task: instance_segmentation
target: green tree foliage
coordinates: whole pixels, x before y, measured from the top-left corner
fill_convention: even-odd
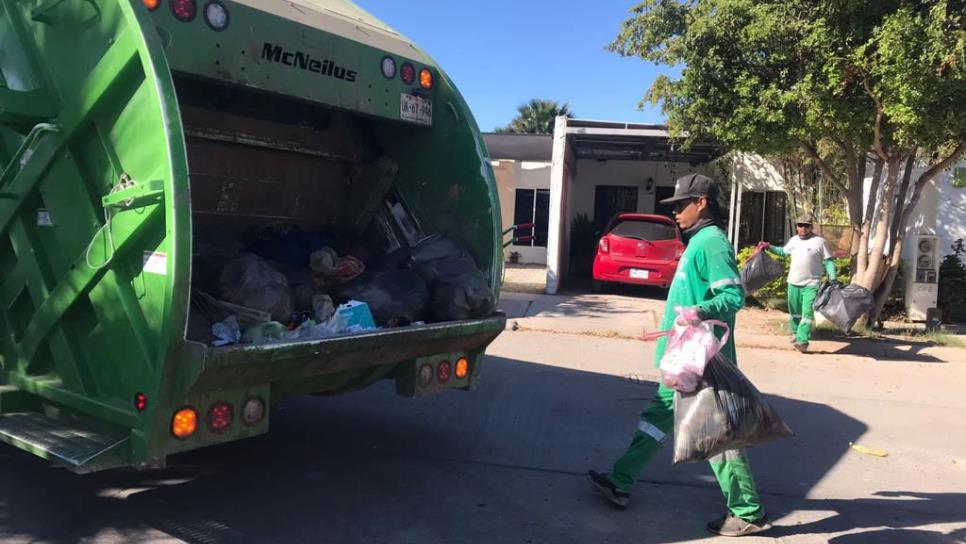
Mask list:
[[[505,133],[546,134],[553,134],[556,116],[564,116],[570,118],[575,117],[567,103],[561,104],[555,101],[535,98],[517,108],[518,114],[505,128],[497,128],[496,132]]]
[[[644,99],[662,105],[673,133],[685,139],[714,138],[733,149],[771,156],[785,156],[802,151],[846,197],[852,233],[853,282],[875,291],[878,303],[868,318],[874,321],[887,297],[899,268],[906,227],[923,188],[940,172],[955,163],[966,150],[966,11],[963,0],[645,0],[634,7],[610,49],[619,53],[682,68],[680,78],[658,77]],[[863,184],[866,177],[871,177],[871,193],[878,198],[863,199]],[[922,167],[916,177],[911,176],[916,166]]]

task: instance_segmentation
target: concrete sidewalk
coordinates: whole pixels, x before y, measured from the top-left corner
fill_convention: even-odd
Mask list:
[[[545,295],[525,293],[506,292],[501,295],[500,306],[508,315],[508,327],[534,331],[632,339],[640,338],[644,332],[658,330],[665,303],[658,299],[611,294],[585,294]],[[810,356],[863,357],[879,360],[897,360],[917,362],[966,362],[966,349],[935,346],[925,341],[900,341],[857,338],[813,341],[810,346]],[[742,310],[737,317],[735,338],[738,347],[784,351],[797,355],[787,335],[774,335],[755,310]]]

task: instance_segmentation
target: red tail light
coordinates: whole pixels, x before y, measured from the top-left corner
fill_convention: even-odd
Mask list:
[[[683,254],[685,247],[684,245],[679,243],[676,249],[675,254],[675,259],[680,259]]]
[[[600,239],[599,246],[601,252],[604,253],[609,253],[609,244],[608,239],[605,237]]]
[[[210,430],[215,433],[221,433],[227,431],[231,425],[233,420],[233,409],[231,405],[226,402],[216,402],[209,410],[207,417],[207,424]]]
[[[437,378],[440,383],[446,383],[450,379],[451,373],[451,363],[448,361],[442,361],[439,365],[437,371]]]
[[[170,4],[173,15],[178,20],[182,22],[190,22],[195,18],[197,11],[197,5],[195,0],[172,0]]]

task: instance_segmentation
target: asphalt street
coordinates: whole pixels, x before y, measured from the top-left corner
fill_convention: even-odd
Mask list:
[[[657,375],[651,364],[653,346],[629,340],[544,332],[506,331],[490,349],[480,389],[414,400],[396,397],[389,382],[347,396],[294,398],[273,408],[271,434],[256,439],[174,456],[165,471],[113,471],[79,477],[10,447],[0,447],[0,542],[147,542],[244,543],[250,542],[421,543],[716,542],[703,525],[724,512],[721,496],[706,464],[672,466],[667,447],[633,492],[630,510],[614,510],[592,493],[583,475],[588,468],[605,469],[629,442],[639,412],[655,392]],[[772,532],[746,541],[800,543],[952,543],[966,540],[966,436],[962,416],[966,411],[966,363],[875,362],[859,357],[795,356],[786,351],[742,349],[740,364],[796,432],[795,438],[753,449],[750,454],[764,500],[776,527]],[[851,442],[888,451],[888,457],[867,456],[849,447]]]

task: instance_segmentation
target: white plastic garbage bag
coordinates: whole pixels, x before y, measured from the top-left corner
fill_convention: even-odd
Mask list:
[[[651,340],[668,335],[667,347],[659,368],[665,385],[681,392],[693,392],[700,382],[707,364],[727,343],[730,333],[730,328],[726,323],[716,320],[707,320],[694,325],[684,325],[676,324],[672,330],[655,332],[644,338]],[[722,327],[726,331],[720,340],[715,335],[714,327]],[[674,310],[680,315],[684,310],[677,308]]]

